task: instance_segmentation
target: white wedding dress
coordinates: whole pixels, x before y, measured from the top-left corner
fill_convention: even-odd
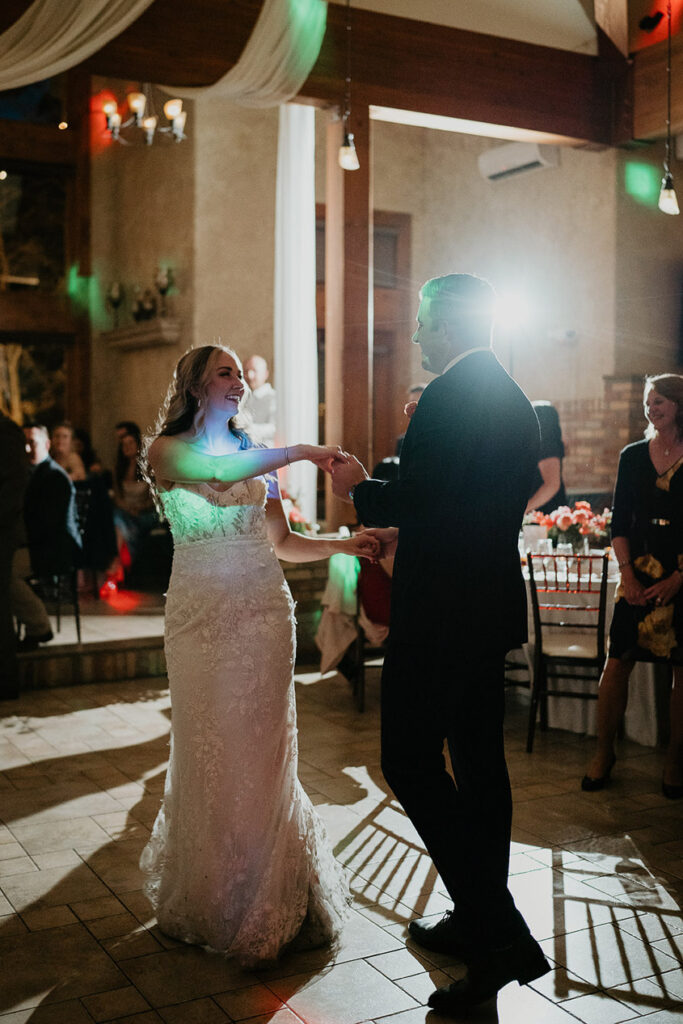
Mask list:
[[[265,529],[266,480],[257,477],[218,492],[206,483],[178,485],[160,495],[174,538],[173,569],[167,597],[165,643],[172,711],[171,750],[162,805],[140,863],[147,876],[145,890],[155,908],[160,928],[171,937],[224,952],[246,965],[273,960],[298,935],[297,944],[317,945],[335,940],[347,911],[348,889],[344,873],[333,857],[322,825],[297,779],[297,733],[293,677],[295,633],[292,598]]]

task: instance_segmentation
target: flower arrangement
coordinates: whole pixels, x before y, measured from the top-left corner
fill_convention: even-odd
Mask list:
[[[572,508],[561,506],[549,514],[533,511],[526,514],[524,518],[524,525],[541,525],[547,527],[547,535],[556,547],[558,543],[571,543],[574,550],[582,550],[586,545],[605,546],[610,542],[611,509],[605,508],[601,514],[593,511],[588,501],[577,501]]]
[[[291,531],[306,535],[316,532],[317,526],[312,527],[297,504],[296,499],[292,498],[283,488],[281,491],[282,502],[289,524]]]

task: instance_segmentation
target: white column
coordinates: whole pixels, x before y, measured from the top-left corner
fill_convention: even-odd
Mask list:
[[[317,362],[315,242],[315,185],[314,166],[315,112],[313,107],[289,104],[280,106],[277,182],[275,248],[274,354],[274,376],[277,395],[277,419],[276,444],[318,443],[318,371]],[[311,464],[299,462],[287,468],[284,484],[310,523],[315,522],[317,470]]]

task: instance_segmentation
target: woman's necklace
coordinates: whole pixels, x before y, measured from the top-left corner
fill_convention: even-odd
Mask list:
[[[676,438],[669,446],[663,449],[664,455],[668,457],[673,449],[677,448],[681,443],[681,439]],[[661,444],[664,444],[663,440]]]

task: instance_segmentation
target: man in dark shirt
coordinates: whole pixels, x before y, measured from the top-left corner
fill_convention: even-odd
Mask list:
[[[385,556],[395,552],[389,638],[382,679],[382,769],[387,780],[421,837],[454,904],[438,923],[429,918],[409,923],[410,937],[425,948],[466,961],[466,977],[431,994],[428,1005],[443,1014],[459,1016],[492,997],[508,982],[528,983],[551,969],[507,889],[512,806],[503,735],[505,653],[526,639],[526,597],[516,543],[539,451],[539,424],[528,400],[497,360],[491,348],[494,294],[490,284],[472,275],[456,274],[430,280],[421,289],[414,342],[422,349],[422,366],[437,378],[427,386],[410,421],[401,452],[398,480],[372,480],[355,458],[333,467],[333,493],[353,503],[362,523],[375,528]],[[444,739],[449,745],[453,778],[446,770],[443,754]]]
[[[45,606],[26,581],[29,576],[41,577],[70,572],[77,563],[82,544],[77,523],[74,487],[67,474],[49,455],[50,440],[46,426],[38,425],[25,428],[26,445],[32,469],[24,499],[24,521],[26,529],[26,544],[18,548],[14,556],[11,588],[14,613],[24,628],[24,637],[20,644],[21,649],[35,649],[40,643],[51,641],[53,634]]]

